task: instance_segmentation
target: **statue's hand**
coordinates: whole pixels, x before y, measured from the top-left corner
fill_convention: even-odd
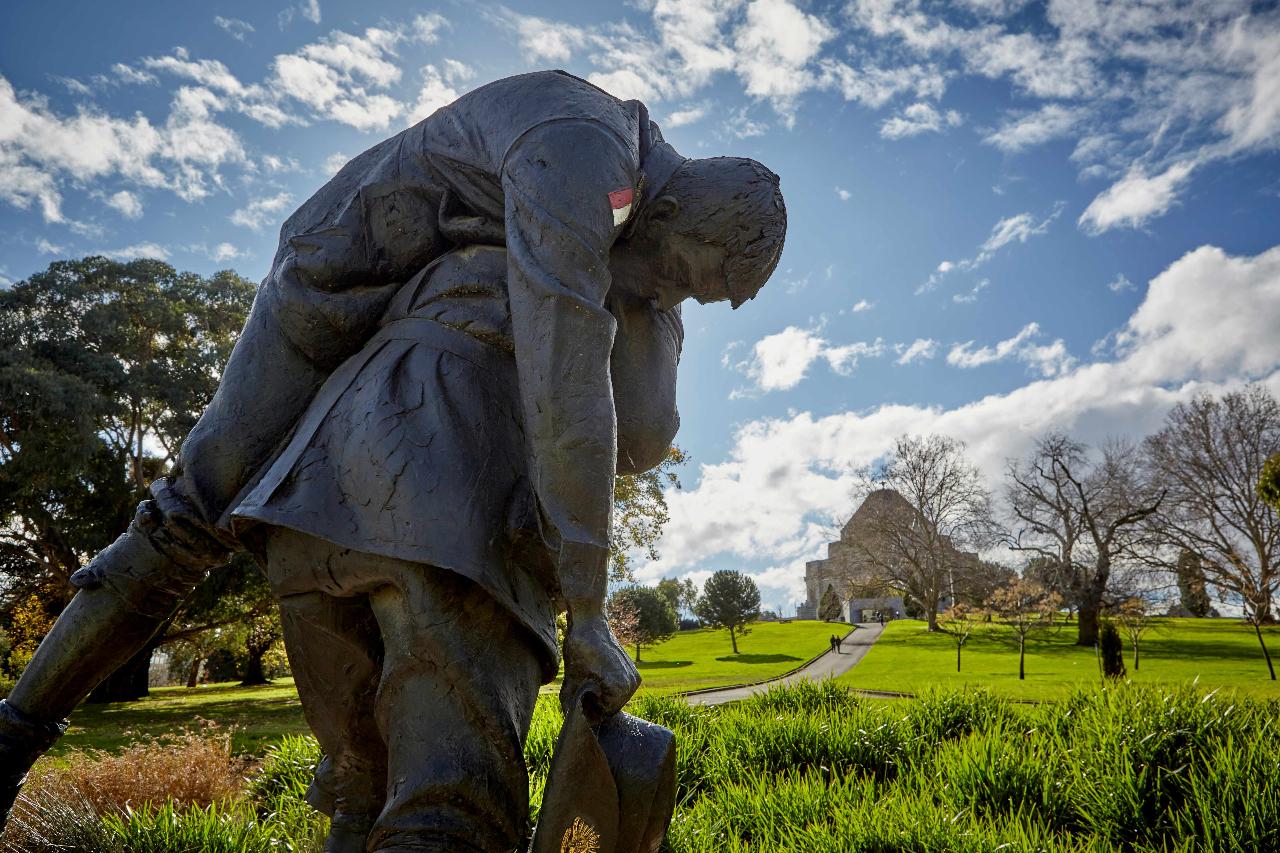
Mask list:
[[[611,717],[619,711],[636,691],[641,680],[634,663],[612,635],[605,618],[601,615],[585,619],[572,620],[564,642],[565,674],[560,696],[562,705],[566,709],[581,696],[588,716],[600,719]]]

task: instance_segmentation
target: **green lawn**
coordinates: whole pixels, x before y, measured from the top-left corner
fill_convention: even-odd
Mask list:
[[[1005,629],[975,632],[963,650],[961,673],[955,672],[955,646],[950,636],[925,632],[923,622],[902,619],[887,626],[884,634],[859,665],[841,678],[842,682],[857,688],[917,692],[932,686],[955,687],[983,684],[1002,697],[1051,700],[1066,695],[1073,687],[1099,682],[1098,665],[1093,650],[1076,646],[1074,622],[1033,638],[1028,644],[1025,682],[1017,679],[1017,649],[1004,635],[1013,636]],[[1132,670],[1132,650],[1125,639],[1125,655],[1129,678],[1137,683],[1176,683],[1197,680],[1201,687],[1232,689],[1262,698],[1280,698],[1280,683],[1270,681],[1253,629],[1234,619],[1157,619],[1142,641],[1139,671]],[[1280,626],[1263,630],[1270,650],[1280,669]]]
[[[231,684],[206,685],[193,688],[177,687],[153,689],[149,697],[135,702],[82,706],[72,715],[70,728],[56,749],[59,753],[70,748],[117,750],[144,735],[156,736],[202,726],[204,720],[235,729],[233,748],[236,752],[258,754],[283,735],[309,733],[292,679],[279,679],[274,684],[263,687],[244,688]]]
[[[707,629],[680,632],[664,643],[643,649],[638,667],[643,678],[642,688],[661,693],[667,693],[746,683],[769,679],[794,669],[825,650],[831,634],[843,636],[851,627],[843,624],[805,621],[786,623],[761,623],[754,626],[749,634],[738,639],[739,654],[734,656],[727,631]]]
[[[237,752],[258,754],[282,735],[309,732],[291,679],[281,679],[268,687],[244,688],[229,684],[154,689],[151,696],[138,702],[83,706],[73,715],[71,728],[59,744],[58,752],[78,748],[116,750],[142,735],[158,735],[200,726],[200,719],[235,728],[234,748]],[[738,641],[740,654],[733,656],[727,632],[705,629],[680,633],[660,645],[643,649],[639,667],[644,679],[643,689],[664,693],[763,680],[788,672],[824,650],[831,633],[844,634],[849,626],[815,622],[761,623]],[[558,692],[559,679],[543,691]]]

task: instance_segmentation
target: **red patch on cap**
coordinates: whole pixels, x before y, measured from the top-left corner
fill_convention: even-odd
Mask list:
[[[626,207],[632,203],[634,194],[631,186],[613,191],[608,194],[609,199],[612,209],[617,210]]]

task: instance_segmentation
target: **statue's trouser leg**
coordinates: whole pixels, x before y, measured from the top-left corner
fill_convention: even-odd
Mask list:
[[[232,542],[215,525],[250,477],[263,465],[303,411],[327,372],[293,346],[277,318],[273,298],[264,298],[263,288],[226,368],[219,390],[183,446],[178,471],[172,479],[153,485],[154,501],[145,501],[129,530],[71,579],[81,588],[27,665],[5,704],[17,712],[14,718],[29,721],[40,734],[52,730],[104,679],[148,644],[184,597],[192,591],[208,569],[224,561]],[[28,768],[57,739],[34,735],[14,741],[35,744],[35,748],[10,748],[0,734],[0,826]]]
[[[331,833],[324,853],[364,853],[367,836],[386,796],[386,747],[376,723],[374,706],[382,667],[382,644],[378,626],[366,597],[340,598],[316,592],[285,596],[280,599],[282,623],[292,671],[308,723],[326,755],[306,796],[312,806],[332,817]]]
[[[447,570],[345,550],[290,531],[276,531],[267,539],[268,572],[275,577],[322,565],[322,577],[334,577],[355,597],[365,596],[375,615],[382,642],[382,669],[376,685],[376,722],[387,749],[386,801],[367,843],[370,851],[472,851],[504,853],[517,849],[527,837],[528,780],[522,752],[543,675],[540,647],[530,633],[479,587]],[[333,635],[352,634],[342,623],[349,610],[319,607],[304,594],[280,598],[287,625],[295,599],[299,616],[328,617],[328,624],[300,624],[287,640],[292,665],[312,672],[308,659],[339,656]],[[308,677],[297,682],[308,717],[344,718],[364,700],[338,696],[342,683],[349,695],[369,687],[330,679],[307,690]],[[335,659],[326,665],[338,671],[342,664]],[[349,777],[337,786],[356,784]]]

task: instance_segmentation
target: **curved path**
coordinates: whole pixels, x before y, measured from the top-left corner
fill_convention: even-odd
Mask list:
[[[706,690],[684,694],[685,700],[694,705],[715,705],[743,699],[755,694],[762,693],[775,686],[790,684],[803,680],[817,681],[843,674],[857,664],[880,636],[884,627],[877,623],[860,623],[843,638],[841,653],[826,652],[799,669],[781,677],[753,684]]]

